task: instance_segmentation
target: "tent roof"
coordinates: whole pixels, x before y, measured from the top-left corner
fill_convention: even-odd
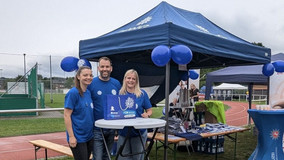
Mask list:
[[[265,84],[265,86],[268,82],[268,77],[263,75],[262,70],[263,65],[252,65],[248,66],[232,66],[208,73],[207,72],[206,79],[206,87],[211,89],[212,83],[217,82],[237,83],[242,84],[247,84],[251,83],[256,84]],[[271,61],[282,60],[284,60],[284,55],[283,53],[279,53],[271,56]],[[207,91],[206,92],[206,97],[208,96],[209,98],[210,90],[209,90]]]
[[[193,52],[193,60],[187,66],[191,68],[198,68],[202,67],[252,64],[266,63],[270,61],[270,49],[254,45],[224,30],[209,20],[201,14],[181,9],[173,6],[165,2],[161,2],[160,4],[140,17],[125,25],[109,33],[93,39],[81,40],[79,44],[79,52],[80,58],[86,58],[90,60],[95,60],[102,56],[108,56],[115,60],[118,60],[122,62],[126,61],[153,64],[150,57],[152,49],[159,45],[164,45],[171,46],[179,44],[183,44],[189,47]]]
[[[248,88],[244,86],[239,84],[234,84],[226,83],[222,83],[222,84],[218,86],[214,86],[213,89],[216,90],[226,90],[230,89],[235,90],[245,90]]]
[[[251,83],[256,83],[263,84],[267,83],[268,79],[267,77],[262,74],[262,66],[264,65],[252,65],[248,66],[234,66],[228,67],[215,71],[206,74],[206,81],[208,81],[210,83],[219,82],[238,83],[246,84]]]
[[[136,69],[139,73],[140,83],[142,87],[154,85],[159,85],[161,86],[151,98],[151,102],[155,104],[164,99],[165,95],[165,67],[159,67],[155,66],[151,59],[151,53],[154,48],[159,45],[165,45],[170,47],[179,44],[187,45],[191,50],[193,54],[192,61],[187,65],[187,69],[223,66],[258,64],[269,63],[271,52],[269,48],[260,47],[252,44],[224,30],[199,13],[192,12],[172,6],[166,2],[161,3],[143,15],[129,23],[111,32],[96,38],[83,40],[79,41],[79,57],[91,60],[96,61],[103,56],[108,56],[112,60],[114,68],[111,76],[121,81],[126,70],[130,68]],[[172,91],[181,79],[182,75],[187,72],[177,70],[179,66],[170,60],[170,82],[169,90]]]
[[[272,62],[275,61],[280,60],[284,60],[284,53],[279,53],[271,56],[271,60]]]
[[[232,66],[208,73],[207,73],[206,77],[206,81],[209,81],[210,83],[219,82],[236,83],[240,83],[244,84],[248,83],[265,84],[268,82],[268,77],[263,75],[262,70],[263,65],[250,65],[248,66]],[[271,61],[282,60],[284,60],[284,55],[283,53],[279,53],[271,56]]]

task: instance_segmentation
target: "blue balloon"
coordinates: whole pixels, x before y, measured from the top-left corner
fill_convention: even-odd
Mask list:
[[[176,45],[174,46],[170,49],[171,51],[172,58],[175,63],[180,64],[182,65],[187,64],[192,60],[192,52],[187,46],[183,45]]]
[[[90,62],[86,59],[79,59],[77,63],[78,68],[82,66],[87,66],[91,68],[92,70],[92,66]]]
[[[170,49],[166,46],[164,45],[160,45],[156,47],[152,50],[151,57],[151,58],[154,64],[160,67],[163,67],[164,66],[170,61],[171,57]]]
[[[189,70],[188,72],[189,78],[193,79],[191,80],[196,80],[199,76],[199,74],[194,70]]]
[[[63,71],[70,72],[71,72],[78,69],[77,63],[79,59],[75,57],[70,56],[66,56],[68,57],[63,58],[61,62],[61,65],[60,65]]]
[[[272,63],[274,67],[276,72],[284,72],[284,61],[280,60],[278,60]]]
[[[264,65],[263,66],[262,71],[263,75],[268,76],[268,77],[272,75],[273,75],[275,67],[274,69],[274,67],[272,63],[268,63]]]

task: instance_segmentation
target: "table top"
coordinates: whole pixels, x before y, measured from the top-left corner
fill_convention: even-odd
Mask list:
[[[182,141],[186,141],[186,138],[176,136],[172,135],[168,135],[168,142],[173,143],[177,143]],[[164,141],[164,136],[166,136],[162,133],[156,133],[155,139],[158,140]],[[148,138],[152,138],[153,136],[153,132],[151,132],[147,134]]]
[[[213,133],[201,133],[200,135],[204,138],[215,136],[221,135],[225,135],[234,133],[241,132],[248,130],[251,130],[248,128],[237,128],[232,130],[219,132]]]
[[[102,119],[95,121],[95,126],[100,128],[115,129],[122,129],[125,127],[133,127],[136,129],[142,129],[153,128],[164,127],[166,123],[166,121],[161,119],[151,118],[138,118],[138,117],[134,119],[124,119],[112,120],[108,120]]]

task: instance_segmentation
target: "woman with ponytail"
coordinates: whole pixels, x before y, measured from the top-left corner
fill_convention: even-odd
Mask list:
[[[64,118],[66,129],[67,139],[69,146],[71,149],[75,160],[89,160],[89,158],[93,149],[93,128],[94,124],[93,109],[94,108],[90,93],[87,87],[93,80],[92,70],[86,66],[81,66],[78,70],[74,78],[75,83],[75,87],[71,88],[65,97],[64,110]]]

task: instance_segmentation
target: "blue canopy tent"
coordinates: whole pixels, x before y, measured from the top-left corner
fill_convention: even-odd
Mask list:
[[[121,81],[126,70],[130,68],[136,69],[142,79],[141,86],[144,87],[156,85],[160,85],[156,93],[151,98],[151,103],[156,104],[165,98],[164,91],[165,93],[165,68],[155,66],[151,59],[151,53],[152,49],[159,45],[166,45],[170,47],[174,45],[181,44],[188,46],[193,51],[193,59],[186,67],[192,69],[196,68],[224,66],[258,64],[270,62],[270,49],[254,45],[224,30],[213,23],[201,14],[184,10],[173,6],[165,2],[161,2],[160,4],[140,17],[129,23],[109,33],[93,39],[81,40],[79,44],[79,54],[80,58],[85,58],[92,61],[96,61],[103,56],[107,56],[112,59],[114,67],[112,76]],[[171,61],[171,70],[170,68],[171,82],[169,88],[171,92],[178,83],[185,72],[178,70],[178,65]]]
[[[113,31],[99,37],[91,39],[83,40],[79,41],[79,57],[93,61],[97,61],[101,56],[107,56],[112,59],[113,67],[112,77],[116,78],[121,81],[126,70],[132,68],[137,70],[141,78],[140,83],[142,87],[156,85],[160,86],[150,99],[152,104],[155,104],[166,98],[166,114],[168,107],[168,98],[169,92],[175,88],[185,71],[179,71],[179,66],[172,61],[167,64],[166,67],[159,67],[155,66],[151,59],[151,52],[157,45],[165,45],[171,47],[178,44],[182,44],[188,46],[191,50],[193,54],[193,60],[187,65],[187,69],[223,66],[261,64],[270,62],[270,58],[271,52],[269,48],[260,47],[252,44],[224,30],[209,20],[201,14],[181,9],[173,6],[165,2],[161,3],[143,15],[129,23]],[[167,143],[167,136],[165,140]]]
[[[268,77],[264,76],[262,73],[262,66],[264,65],[252,65],[248,66],[232,66],[208,73],[207,72],[206,79],[206,84],[205,99],[209,101],[210,93],[211,89],[214,82],[223,83],[232,83],[245,84],[249,85],[250,83],[259,84],[267,84],[268,80]]]
[[[269,79],[268,77],[263,75],[262,70],[263,65],[252,65],[248,66],[232,66],[208,73],[207,72],[206,79],[206,86],[205,99],[209,99],[210,94],[213,82],[229,83],[248,84],[246,85],[253,84],[263,84],[268,85]],[[282,60],[284,60],[284,55],[283,53],[279,53],[271,56],[271,61]]]
[[[249,66],[232,66],[208,73],[207,72],[206,79],[206,83],[205,100],[209,100],[211,90],[214,82],[229,83],[233,83],[244,84],[248,85],[249,95],[249,109],[251,109],[252,99],[252,91],[253,87],[251,87],[255,84],[262,84],[267,85],[269,90],[269,77],[263,75],[262,70],[263,65],[251,65]],[[283,53],[279,53],[271,56],[271,61],[282,60],[284,60],[284,55]],[[269,103],[269,100],[267,100],[267,103]],[[250,124],[250,120],[249,118],[249,122]],[[269,94],[269,92],[266,93]],[[266,96],[269,97],[269,95]]]

